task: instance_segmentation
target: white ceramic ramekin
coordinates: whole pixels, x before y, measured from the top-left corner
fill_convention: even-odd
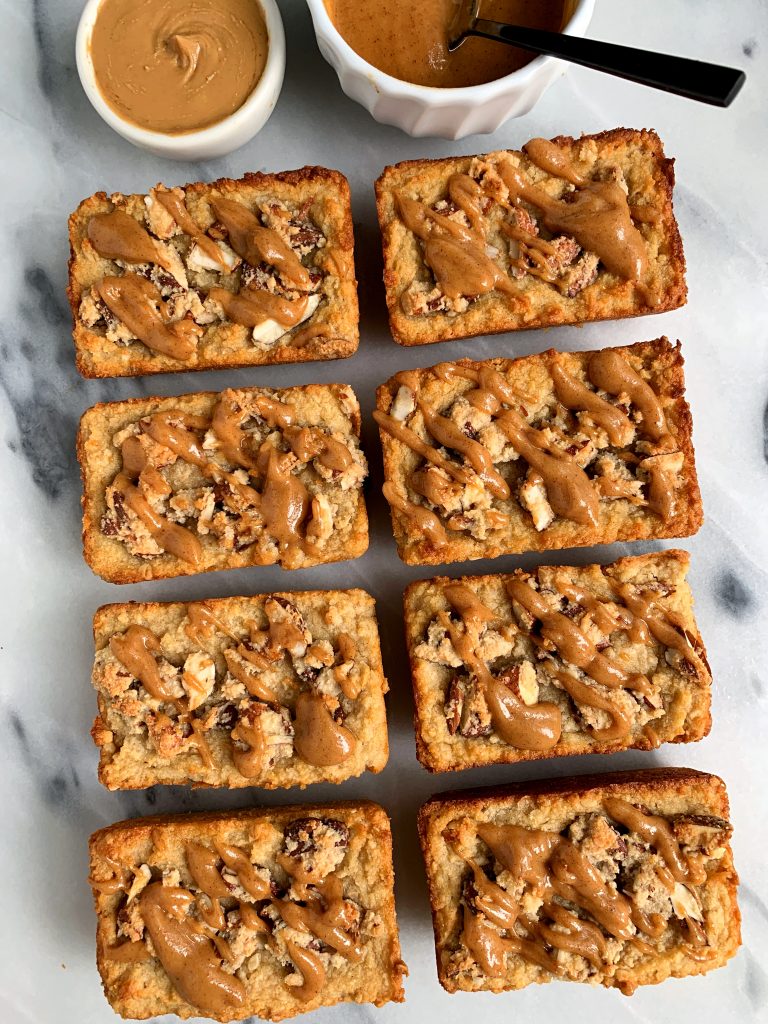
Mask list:
[[[545,56],[538,57],[519,70],[500,79],[478,86],[445,89],[414,85],[389,76],[366,62],[346,42],[332,23],[323,0],[307,0],[321,54],[336,70],[343,92],[367,109],[378,122],[396,126],[413,136],[438,136],[455,140],[472,134],[493,132],[508,118],[524,115],[531,109],[551,83],[566,69],[564,62]],[[576,0],[572,15],[563,31],[569,35],[584,36],[592,16],[595,0]]]
[[[199,131],[176,135],[147,130],[125,120],[107,104],[97,85],[90,52],[91,35],[101,0],[87,0],[79,22],[76,40],[76,61],[79,76],[86,95],[97,112],[106,123],[129,142],[158,156],[182,160],[192,160],[212,158],[228,154],[249,141],[263,126],[271,115],[281,90],[285,67],[285,38],[282,20],[275,0],[258,0],[265,16],[269,44],[266,64],[262,75],[253,91],[240,108],[220,122]]]

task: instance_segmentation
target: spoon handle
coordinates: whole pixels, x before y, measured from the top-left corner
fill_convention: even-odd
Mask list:
[[[478,18],[468,34],[499,40],[525,49],[559,58],[626,79],[702,102],[722,107],[729,106],[746,80],[745,73],[737,69],[672,55],[658,53],[555,32],[510,25]]]

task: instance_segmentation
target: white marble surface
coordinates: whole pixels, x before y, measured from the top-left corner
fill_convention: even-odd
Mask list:
[[[343,94],[318,53],[302,0],[282,0],[288,40],[287,80],[275,113],[260,137],[232,157],[201,165],[174,165],[142,154],[110,132],[91,111],[75,75],[73,45],[80,0],[0,0],[2,42],[0,246],[0,563],[2,570],[0,730],[3,881],[1,893],[0,1018],[7,1024],[100,1024],[115,1019],[101,993],[94,962],[92,909],[86,878],[86,839],[91,830],[123,817],[167,809],[231,806],[262,801],[258,790],[232,795],[170,790],[119,796],[102,791],[95,778],[96,755],[88,734],[92,716],[90,615],[100,603],[117,599],[204,597],[289,587],[365,585],[377,596],[388,677],[392,757],[384,774],[306,792],[306,798],[371,796],[385,804],[394,819],[398,908],[405,958],[411,968],[406,1004],[377,1010],[352,1006],[317,1012],[311,1020],[401,1022],[440,1019],[457,1024],[470,1014],[495,1022],[518,1018],[674,1022],[681,1020],[752,1022],[768,1019],[768,911],[765,900],[766,652],[768,313],[765,177],[768,10],[764,0],[725,4],[707,0],[600,0],[592,35],[742,65],[749,82],[731,110],[721,112],[574,68],[553,87],[533,113],[490,136],[455,144],[409,138],[376,124]],[[372,544],[367,556],[355,562],[285,574],[278,569],[256,569],[117,589],[94,578],[81,559],[78,480],[73,445],[77,416],[94,401],[148,393],[171,394],[235,384],[283,384],[338,380],[353,384],[369,414],[375,385],[399,368],[465,355],[522,354],[553,346],[575,349],[640,340],[662,333],[682,338],[707,522],[690,546],[699,620],[714,672],[714,725],[709,739],[690,747],[430,778],[415,761],[409,689],[401,633],[400,594],[406,581],[430,572],[404,569],[397,560],[382,499],[378,446],[368,418],[364,439],[371,463]],[[746,944],[733,963],[705,978],[670,982],[627,999],[613,993],[557,983],[508,996],[447,996],[436,982],[429,915],[414,825],[415,808],[433,791],[517,778],[655,764],[683,764],[722,774],[731,792]],[[518,145],[531,136],[599,130],[619,125],[656,127],[677,162],[676,202],[689,266],[690,299],[686,309],[654,318],[457,343],[422,351],[397,348],[386,331],[371,183],[385,163],[404,158]],[[140,191],[160,179],[173,182],[322,163],[345,171],[352,184],[362,306],[362,346],[349,362],[85,384],[75,373],[66,300],[66,216],[81,198],[98,189]],[[569,554],[576,562],[618,556],[629,548],[619,546]],[[532,560],[506,558],[493,565],[506,569]],[[285,802],[298,794],[271,794],[266,802]]]

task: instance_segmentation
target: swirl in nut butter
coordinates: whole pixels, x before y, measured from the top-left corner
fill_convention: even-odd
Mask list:
[[[90,53],[97,85],[105,101],[121,118],[144,129],[170,135],[179,135],[204,129],[218,123],[242,107],[264,73],[270,41],[259,0],[197,0],[193,5],[181,0],[102,0],[91,35]]]

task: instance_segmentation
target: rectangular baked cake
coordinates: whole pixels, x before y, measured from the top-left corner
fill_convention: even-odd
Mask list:
[[[358,306],[353,254],[353,234],[348,181],[340,172],[318,167],[275,174],[249,173],[242,178],[170,187],[158,184],[146,194],[98,193],[83,201],[68,221],[71,252],[68,292],[73,316],[77,367],[85,377],[110,377],[339,358],[353,354],[358,344]]]
[[[97,405],[83,413],[76,445],[83,478],[83,534],[85,559],[95,572],[110,582],[125,583],[276,562],[286,568],[300,568],[359,556],[367,549],[368,531],[362,484],[368,468],[359,443],[360,411],[356,396],[348,385],[326,384],[281,389],[247,388],[195,393],[172,398],[151,397]]]
[[[389,757],[384,695],[388,688],[382,665],[374,599],[362,590],[275,593],[180,603],[132,603],[104,605],[94,616],[95,657],[92,678],[99,699],[92,736],[100,749],[99,779],[110,789],[136,789],[160,784],[284,788],[324,781],[337,783],[368,770],[379,772]]]
[[[530,571],[455,579],[444,577],[411,583],[405,594],[405,623],[414,692],[417,753],[422,765],[434,772],[587,753],[609,753],[630,748],[652,749],[664,742],[688,742],[702,739],[710,729],[711,678],[706,654],[693,614],[693,601],[686,577],[689,560],[687,552],[673,550],[620,559],[608,565],[542,566]]]
[[[95,833],[90,839],[90,877],[97,917],[97,963],[107,999],[115,1012],[126,1018],[144,1019],[169,1013],[226,1021],[257,1017],[277,1021],[324,1006],[347,1002],[382,1004],[403,999],[402,977],[407,971],[400,957],[393,891],[392,841],[389,818],[381,807],[371,802],[347,802],[318,806],[304,805],[233,812],[160,816],[120,822]]]
[[[465,360],[400,372],[378,389],[375,418],[379,426],[384,455],[385,495],[391,506],[393,527],[400,557],[409,564],[436,564],[516,553],[643,539],[689,536],[701,527],[702,509],[695,468],[690,411],[684,397],[683,361],[679,346],[662,338],[625,347],[570,353],[550,351],[517,359]]]
[[[508,991],[557,979],[615,988],[629,996],[640,985],[705,973],[726,963],[741,944],[736,874],[730,844],[729,804],[724,783],[716,776],[686,769],[657,769],[576,777],[433,797],[419,812],[419,829],[427,870],[440,984],[448,991]]]
[[[375,184],[384,255],[384,279],[391,330],[397,343],[418,345],[485,334],[642,315],[677,308],[686,302],[685,261],[672,203],[674,171],[655,132],[619,129],[590,136],[531,140],[521,149],[470,156],[406,161],[386,168]]]

